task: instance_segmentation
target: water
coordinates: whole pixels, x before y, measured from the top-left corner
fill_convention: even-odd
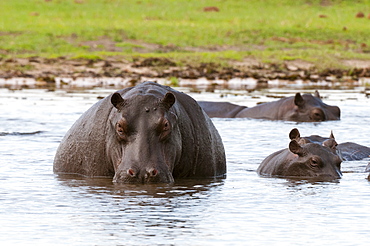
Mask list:
[[[292,128],[297,127],[303,136],[314,134],[329,136],[332,129],[338,142],[351,141],[370,146],[370,126],[369,100],[363,92],[363,87],[344,91],[320,91],[326,103],[340,106],[342,113],[342,121],[314,123],[276,122],[246,119],[213,119],[223,139],[227,154],[228,174],[225,180],[181,180],[172,185],[133,185],[113,184],[110,179],[88,179],[76,177],[57,177],[51,172],[55,151],[62,137],[78,117],[102,96],[109,95],[113,90],[97,89],[67,92],[63,90],[50,91],[33,89],[17,90],[0,89],[0,240],[2,245],[262,245],[270,244],[299,245],[367,245],[370,232],[370,183],[364,170],[369,160],[342,163],[343,178],[337,182],[323,182],[313,183],[260,177],[255,173],[259,164],[268,154],[288,146],[289,141],[288,134]],[[192,93],[193,98],[207,100],[225,100],[251,106],[258,101],[277,100],[266,95],[291,95],[295,93],[295,89],[269,89],[248,94],[219,91],[215,93]]]

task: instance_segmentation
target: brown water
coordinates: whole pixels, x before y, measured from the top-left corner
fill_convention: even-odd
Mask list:
[[[303,135],[317,134],[327,136],[333,131],[338,142],[351,141],[370,146],[370,104],[361,87],[348,90],[332,90],[320,91],[326,103],[340,106],[342,110],[342,121],[315,123],[276,122],[246,119],[213,119],[223,139],[227,154],[228,174],[225,180],[181,180],[172,185],[114,185],[110,179],[89,179],[74,177],[56,177],[52,171],[53,158],[60,140],[78,117],[102,96],[108,95],[113,89],[97,89],[67,92],[63,90],[50,91],[33,89],[17,90],[0,89],[0,240],[2,245],[222,245],[326,245],[367,245],[370,233],[370,182],[365,179],[368,174],[364,172],[368,160],[344,162],[342,166],[343,178],[337,182],[324,182],[314,183],[271,178],[261,178],[255,173],[259,163],[270,153],[286,147],[289,143],[288,132],[296,126]],[[277,100],[266,95],[284,96],[293,94],[297,91],[291,88],[256,91],[251,94],[240,91],[217,91],[213,93],[190,93],[195,99],[210,100],[225,100],[251,106],[260,101]],[[191,90],[182,88],[186,93]]]

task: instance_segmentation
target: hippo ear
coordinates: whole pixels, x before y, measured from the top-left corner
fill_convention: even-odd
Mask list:
[[[337,143],[334,139],[329,139],[327,140],[322,143],[322,145],[327,147],[331,149],[334,149],[335,150],[338,144]]]
[[[299,107],[303,107],[305,103],[304,99],[303,98],[300,93],[296,93],[294,100],[295,105],[297,105]]]
[[[303,148],[302,148],[296,140],[292,140],[289,144],[289,149],[291,152],[300,156],[304,156],[305,152]]]
[[[321,97],[318,91],[319,90],[315,90],[314,96],[321,99]]]
[[[124,102],[124,100],[120,94],[116,92],[117,93],[112,94],[111,99],[111,103],[112,103],[114,107],[118,109],[119,107],[123,106]]]
[[[163,105],[167,110],[170,109],[175,102],[176,100],[174,94],[170,92],[167,92],[163,99],[162,98],[161,102]]]
[[[293,128],[289,134],[289,138],[292,140],[300,138],[300,133],[298,129],[296,128],[294,128],[294,130]]]

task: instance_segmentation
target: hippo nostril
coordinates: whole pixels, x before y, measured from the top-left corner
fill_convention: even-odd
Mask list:
[[[135,171],[134,170],[130,168],[130,169],[127,170],[127,174],[132,177],[136,176],[135,175]]]
[[[154,177],[158,175],[158,170],[154,168],[150,168],[152,169],[147,170],[145,177],[146,175],[146,178]]]
[[[153,177],[157,175],[158,173],[159,172],[155,169],[151,170],[150,174],[151,172],[151,176],[153,176]]]

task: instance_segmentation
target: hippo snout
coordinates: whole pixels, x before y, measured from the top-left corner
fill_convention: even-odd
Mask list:
[[[174,182],[174,180],[171,173],[169,173],[150,167],[152,168],[139,169],[133,168],[129,168],[124,170],[118,171],[115,175],[113,179],[113,182],[120,183],[170,183]]]

